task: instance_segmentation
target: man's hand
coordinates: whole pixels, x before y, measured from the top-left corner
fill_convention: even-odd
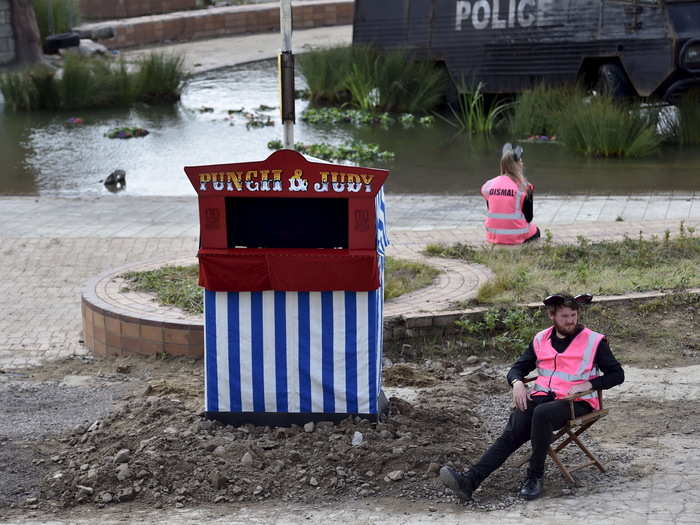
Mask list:
[[[567,395],[571,395],[586,391],[592,389],[592,384],[588,381],[572,386]]]
[[[525,384],[521,381],[517,381],[513,384],[512,391],[513,401],[516,408],[524,413],[527,410],[528,400],[530,400],[530,394]]]

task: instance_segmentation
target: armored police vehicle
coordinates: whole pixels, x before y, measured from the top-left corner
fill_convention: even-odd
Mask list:
[[[672,101],[693,86],[700,86],[700,1],[678,0],[355,0],[354,42],[388,49],[401,48],[409,50],[419,59],[427,59],[443,65],[455,81],[482,82],[485,93],[515,93],[541,83],[552,85],[583,82],[587,87],[605,91],[616,96],[652,96]]]

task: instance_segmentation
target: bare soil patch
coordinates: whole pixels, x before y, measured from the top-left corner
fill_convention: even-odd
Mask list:
[[[510,409],[510,394],[504,378],[509,365],[462,344],[443,342],[439,352],[413,345],[405,346],[384,364],[385,387],[391,396],[391,416],[381,424],[350,418],[339,424],[319,423],[312,428],[228,427],[202,418],[203,369],[201,361],[133,357],[119,360],[71,359],[32,369],[0,372],[0,389],[5,401],[0,408],[0,518],[51,512],[85,513],[128,502],[150,508],[193,507],[216,504],[348,502],[370,498],[433,504],[457,501],[436,479],[436,470],[446,462],[463,469],[476,460],[502,431]],[[606,474],[591,468],[576,472],[581,486],[572,488],[550,464],[545,497],[592,493],[648,475],[654,468],[649,451],[667,435],[696,433],[700,414],[692,403],[640,400],[615,402],[612,412],[584,438],[607,466]],[[586,312],[599,324],[610,323],[598,329],[610,334],[611,346],[622,363],[650,367],[697,363],[697,336],[691,326],[697,313],[695,304],[668,307],[667,305]],[[527,445],[482,485],[469,507],[485,511],[521,504],[515,496],[526,469],[517,465],[528,453]],[[670,339],[652,339],[649,345],[630,328],[646,334],[658,329]],[[565,460],[577,465],[581,459],[565,455]]]

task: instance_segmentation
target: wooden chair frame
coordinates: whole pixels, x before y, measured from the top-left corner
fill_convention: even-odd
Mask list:
[[[553,433],[553,438],[548,450],[548,454],[568,481],[575,485],[579,485],[571,473],[590,466],[596,466],[601,472],[605,472],[604,466],[598,459],[581,441],[579,436],[599,420],[608,414],[608,410],[603,408],[603,402],[602,389],[595,390],[591,389],[558,399],[569,402],[571,418],[567,422],[564,427]],[[559,456],[560,452],[572,442],[576,444],[590,460],[587,462],[570,468],[564,465]],[[592,393],[597,392],[601,408],[577,418],[575,415],[574,400]],[[523,379],[525,384],[534,381],[535,377]],[[529,456],[518,465],[522,466],[529,461]],[[558,439],[566,436],[562,442],[557,444]]]

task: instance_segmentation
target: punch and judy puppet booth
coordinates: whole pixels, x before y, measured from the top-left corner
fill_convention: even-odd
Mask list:
[[[282,425],[318,420],[338,420],[354,414],[376,419],[380,409],[383,300],[383,260],[387,244],[382,187],[389,173],[383,170],[344,166],[311,161],[295,151],[281,150],[258,162],[188,167],[184,169],[198,194],[200,223],[199,281],[205,293],[205,410],[208,417],[235,424],[246,423]]]

